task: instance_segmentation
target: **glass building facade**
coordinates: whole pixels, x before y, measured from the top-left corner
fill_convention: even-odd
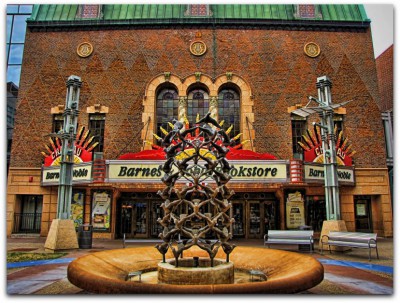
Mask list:
[[[20,77],[24,46],[25,37],[26,29],[26,19],[30,17],[32,10],[33,5],[7,5],[7,20],[6,43],[7,72],[7,82],[12,82],[16,85],[19,86]]]
[[[14,118],[17,105],[18,94],[23,54],[26,30],[26,20],[31,16],[33,5],[7,5],[6,45],[7,78],[7,173],[9,163],[14,125]]]

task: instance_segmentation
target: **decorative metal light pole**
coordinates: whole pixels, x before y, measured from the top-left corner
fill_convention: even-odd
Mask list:
[[[79,99],[80,88],[82,84],[80,77],[72,75],[68,79],[66,83],[67,88],[66,103],[65,109],[63,114],[64,120],[64,124],[63,129],[58,133],[49,135],[60,138],[62,142],[61,154],[59,186],[58,190],[57,211],[56,218],[52,221],[48,235],[44,246],[45,250],[53,251],[69,249],[75,249],[79,247],[74,223],[71,217],[72,184],[74,157],[74,146],[76,135]]]
[[[59,135],[60,135],[62,142],[60,173],[58,195],[57,218],[60,219],[70,219],[71,211],[72,189],[72,182],[74,158],[74,149],[77,125],[77,120],[79,112],[78,108],[79,100],[80,88],[82,84],[80,77],[72,75],[68,79],[66,83],[67,88],[66,105],[63,115],[64,119],[64,125],[63,129]]]
[[[318,99],[309,96],[309,103],[304,107],[293,111],[293,113],[304,117],[317,112],[320,118],[320,123],[315,122],[312,124],[320,126],[321,132],[322,145],[324,160],[324,170],[325,192],[326,204],[327,220],[341,220],[340,209],[339,190],[337,169],[336,146],[336,140],[334,132],[334,126],[333,119],[334,109],[342,106],[351,101],[343,102],[339,104],[332,104],[331,97],[331,90],[332,84],[330,80],[327,76],[317,77]],[[316,107],[307,107],[313,100],[320,106]]]
[[[317,78],[318,102],[323,110],[319,112],[319,114],[321,121],[321,133],[322,145],[324,156],[324,161],[325,191],[326,200],[327,220],[341,220],[340,210],[339,189],[338,182],[336,148],[336,140],[334,132],[334,125],[333,118],[334,108],[332,107],[331,96],[331,90],[332,84],[330,80],[327,76]]]

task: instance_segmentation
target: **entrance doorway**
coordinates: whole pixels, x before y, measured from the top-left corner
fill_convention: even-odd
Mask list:
[[[116,237],[121,239],[125,233],[126,238],[157,238],[162,229],[160,224],[156,223],[158,218],[162,217],[161,203],[162,203],[161,199],[158,195],[151,193],[123,193],[117,203]]]
[[[355,196],[354,198],[355,216],[355,227],[357,232],[372,232],[373,230],[372,222],[371,217],[371,196]]]
[[[262,238],[267,231],[273,229],[279,229],[279,202],[273,194],[255,193],[247,193],[243,194],[235,194],[234,200],[232,202],[232,215],[235,220],[232,226],[233,237],[238,238]]]
[[[14,215],[14,220],[13,233],[40,233],[41,229],[42,203],[43,197],[40,195],[24,195],[20,196],[20,203],[16,204],[16,209]]]
[[[305,209],[305,223],[307,226],[311,226],[311,229],[315,232],[321,232],[323,223],[326,219],[326,206],[325,197],[323,196],[307,196],[306,198]]]

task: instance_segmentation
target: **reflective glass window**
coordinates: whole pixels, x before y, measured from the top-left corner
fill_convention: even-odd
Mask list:
[[[26,30],[26,20],[28,16],[26,15],[15,15],[14,17],[14,21],[12,31],[11,43],[24,43]]]
[[[303,150],[299,144],[299,142],[305,143],[303,136],[306,130],[306,121],[304,120],[300,120],[300,118],[296,119],[295,115],[292,118],[292,141],[293,155],[299,155],[294,157],[296,158],[301,157],[302,159],[303,151]]]
[[[21,65],[9,65],[7,69],[7,82],[12,82],[18,86],[19,86],[20,77],[21,69]]]
[[[6,38],[6,42],[9,43],[10,41],[11,36],[11,32],[12,26],[13,16],[9,15],[7,15],[7,23]]]
[[[104,148],[104,140],[105,120],[105,114],[91,114],[89,117],[89,127],[91,136],[94,136],[94,142],[98,142],[99,143],[93,150],[93,152],[103,152]]]
[[[18,5],[7,5],[7,14],[19,13],[18,12]]]
[[[11,44],[9,55],[8,64],[22,64],[22,60],[23,54],[24,45],[22,44]]]
[[[33,6],[31,5],[20,5],[19,8],[19,13],[23,13],[30,14],[32,13],[32,10]]]

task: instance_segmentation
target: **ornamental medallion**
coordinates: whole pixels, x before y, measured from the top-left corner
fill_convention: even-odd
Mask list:
[[[304,51],[306,55],[313,58],[318,56],[320,53],[320,49],[319,45],[313,42],[308,42],[304,47]]]
[[[192,42],[190,46],[190,51],[193,55],[198,56],[199,56],[203,55],[206,51],[206,46],[204,42],[200,41],[194,41],[196,42]]]
[[[93,51],[93,46],[88,42],[84,42],[80,44],[79,44],[77,48],[77,54],[81,57],[86,57],[90,56]]]

